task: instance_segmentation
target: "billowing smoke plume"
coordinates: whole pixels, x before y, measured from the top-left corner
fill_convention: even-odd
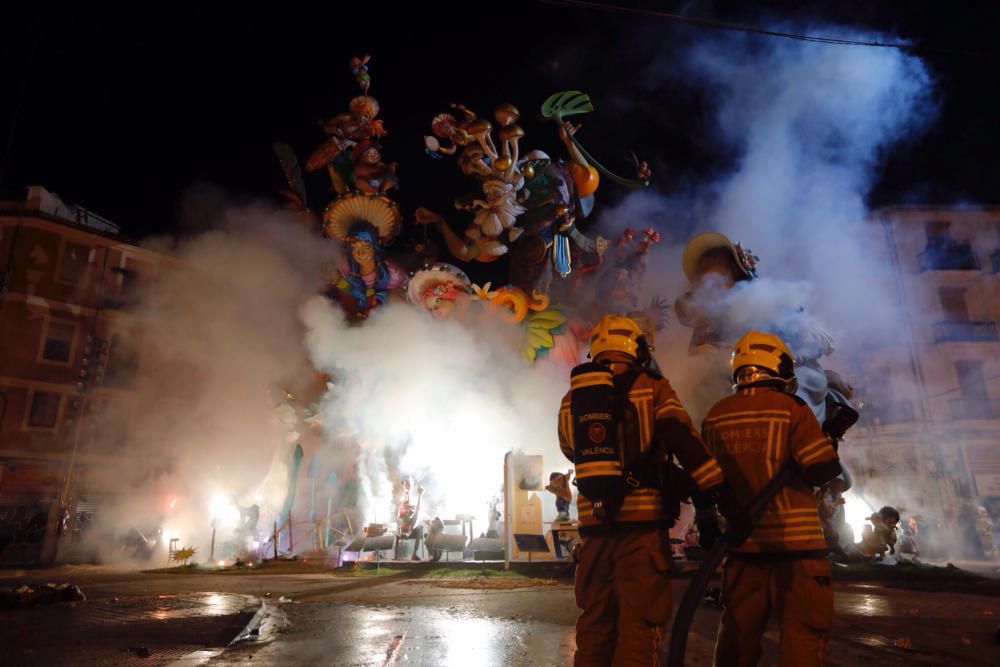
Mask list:
[[[90,533],[113,551],[117,548],[108,535],[121,536],[135,529],[152,538],[160,526],[184,544],[199,547],[199,560],[208,556],[213,513],[228,534],[239,519],[237,506],[280,505],[288,482],[277,470],[267,479],[269,470],[287,465],[291,428],[278,409],[284,388],[294,392],[313,374],[303,342],[303,328],[296,313],[300,303],[323,287],[324,267],[332,261],[332,245],[319,242],[299,226],[272,211],[253,207],[230,211],[214,221],[217,228],[172,246],[154,240],[148,244],[177,258],[162,265],[157,275],[142,275],[131,314],[117,325],[121,344],[141,351],[141,364],[130,405],[128,447],[114,469],[113,488],[102,489],[117,500],[98,511],[99,526]]]
[[[931,78],[921,61],[901,50],[836,46],[725,33],[654,60],[642,75],[644,83],[660,93],[680,84],[696,86],[712,109],[716,138],[728,151],[730,162],[712,179],[694,183],[666,197],[647,192],[636,193],[600,218],[609,229],[655,223],[670,245],[651,257],[651,280],[646,287],[673,298],[688,287],[679,262],[684,240],[697,231],[718,231],[749,248],[759,257],[759,279],[739,285],[720,299],[717,291],[692,296],[702,309],[729,323],[729,335],[753,328],[791,333],[801,347],[792,351],[807,357],[819,356],[828,331],[836,345],[855,348],[878,339],[900,318],[887,248],[879,226],[869,222],[866,200],[877,178],[881,159],[896,143],[917,136],[935,116]],[[728,349],[692,356],[687,352],[692,329],[674,324],[657,345],[662,367],[678,387],[694,416],[700,415],[727,390]],[[873,502],[920,506],[908,489],[886,486],[881,479]],[[845,370],[835,355],[822,357],[824,367]],[[836,36],[856,38],[851,30],[841,30]],[[850,460],[850,441],[843,454]]]
[[[158,525],[184,545],[198,546],[198,561],[209,555],[213,522],[217,528],[216,558],[229,558],[240,545],[263,541],[292,508],[300,538],[312,520],[333,512],[332,528],[345,528],[345,512],[356,532],[364,522],[393,521],[393,491],[404,477],[427,489],[422,512],[468,513],[485,520],[488,501],[501,497],[504,455],[514,449],[558,457],[554,419],[568,380],[566,373],[541,363],[532,367],[521,354],[520,330],[492,314],[470,322],[432,320],[428,314],[405,303],[391,303],[376,310],[363,326],[348,326],[340,306],[317,294],[325,290],[338,246],[304,231],[298,223],[270,209],[231,209],[212,229],[169,249],[177,257],[140,290],[129,328],[144,353],[129,425],[129,459],[136,464],[116,471],[115,507],[102,507],[100,533],[120,537],[137,529],[150,538]],[[248,509],[255,507],[253,533],[239,534]],[[296,541],[295,550],[307,549],[319,541],[315,536]],[[278,540],[281,552],[290,550],[284,529]],[[317,369],[328,374],[328,381],[316,382]]]
[[[646,192],[635,194],[600,219],[617,227],[647,222],[659,224],[667,240],[682,244],[689,232],[716,230],[745,245],[760,257],[761,275],[799,283],[803,288],[798,300],[823,317],[839,338],[892,320],[896,315],[882,241],[866,220],[868,212],[865,202],[887,149],[922,130],[935,114],[930,77],[920,60],[899,50],[848,47],[726,34],[694,43],[680,54],[650,64],[643,79],[651,87],[675,85],[677,76],[698,87],[714,107],[714,127],[733,157],[730,165],[710,182],[692,184],[684,192],[661,198]],[[660,285],[683,285],[676,254],[669,256],[669,265],[657,264]],[[776,285],[775,304],[785,305],[788,287]],[[758,312],[773,300],[750,296]],[[839,37],[858,37],[848,31],[836,31]]]

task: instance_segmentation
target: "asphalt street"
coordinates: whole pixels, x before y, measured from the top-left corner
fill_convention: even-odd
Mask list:
[[[0,611],[0,639],[5,647],[3,665],[284,665],[567,665],[574,649],[573,625],[576,615],[570,580],[546,576],[502,577],[448,576],[448,572],[412,570],[375,574],[332,573],[301,565],[248,573],[125,573],[94,567],[66,567],[44,572],[0,572],[0,587],[47,581],[67,581],[79,585],[89,597],[83,602]],[[960,587],[962,591],[916,590],[870,581],[836,583],[836,623],[831,643],[831,665],[1000,665],[1000,647],[993,634],[1000,619],[1000,599],[993,588]],[[709,665],[720,609],[703,604],[689,639],[688,665]],[[765,636],[763,665],[775,664],[777,633],[775,627]],[[256,613],[258,624],[239,642],[229,645]],[[687,580],[674,581],[675,600],[679,600]]]

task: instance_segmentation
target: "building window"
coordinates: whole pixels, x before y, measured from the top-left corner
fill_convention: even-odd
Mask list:
[[[83,277],[90,262],[91,247],[66,241],[63,246],[57,271],[56,279],[61,282],[75,284],[79,283]]]
[[[53,392],[35,391],[32,396],[27,421],[27,425],[32,428],[53,428],[57,425],[61,401],[61,394]]]
[[[60,363],[66,363],[70,362],[78,326],[74,323],[49,320],[46,329],[41,354],[43,360]]]
[[[959,321],[964,322],[969,320],[969,313],[965,293],[965,289],[961,288],[944,287],[938,289],[939,298],[945,318],[949,321]]]
[[[918,255],[919,268],[920,272],[931,270],[980,270],[979,259],[971,245],[968,241],[957,241],[952,238],[951,223],[946,221],[931,221],[924,224],[927,241],[924,251]]]

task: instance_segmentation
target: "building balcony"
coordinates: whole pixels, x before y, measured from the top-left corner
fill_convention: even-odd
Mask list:
[[[994,398],[973,399],[963,398],[957,398],[949,401],[952,418],[958,420],[1000,420],[1000,399]]]
[[[962,243],[951,241],[946,243],[936,244],[928,244],[924,252],[918,255],[920,272],[931,270],[980,270],[979,260],[970,243],[966,242]]]
[[[914,403],[908,400],[901,400],[883,403],[866,402],[864,407],[861,411],[860,419],[863,425],[870,427],[884,425],[908,423],[916,421],[916,413]]]
[[[987,342],[1000,340],[996,323],[992,321],[941,321],[933,325],[934,343],[951,342]]]

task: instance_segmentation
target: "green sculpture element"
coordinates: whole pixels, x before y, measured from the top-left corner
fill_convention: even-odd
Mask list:
[[[562,91],[554,94],[545,100],[541,109],[541,119],[546,120],[551,120],[561,125],[567,117],[590,112],[595,110],[588,94],[579,91]],[[589,162],[603,174],[620,185],[631,188],[645,187],[649,185],[649,179],[630,179],[619,176],[605,167],[590,154],[571,133],[570,137],[573,143],[584,157]]]

